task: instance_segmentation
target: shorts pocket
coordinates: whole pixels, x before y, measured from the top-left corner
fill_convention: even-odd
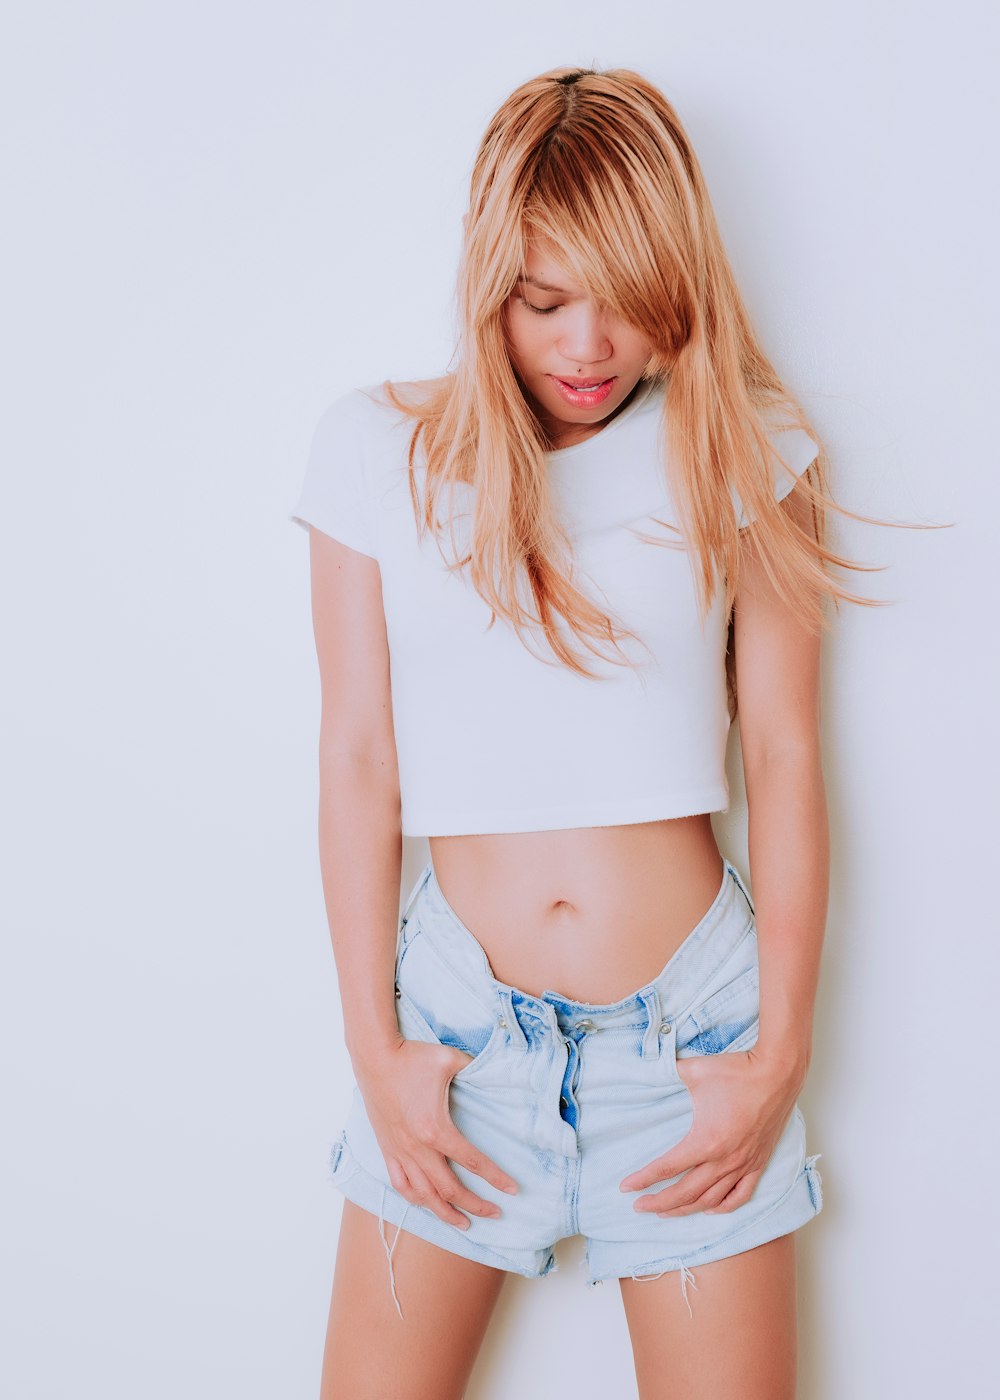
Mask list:
[[[471,1071],[480,1067],[502,1041],[502,1028],[495,1017],[490,1024],[456,1027],[438,1020],[432,1021],[405,991],[396,986],[397,1019],[403,1039],[412,1039],[455,1047],[474,1057],[457,1071],[453,1079],[467,1078]]]
[[[751,932],[741,950],[738,970],[728,967],[704,990],[696,1004],[679,1018],[676,1027],[675,1053],[678,1057],[735,1052],[746,1049],[756,1041],[759,1027],[759,973],[755,933]]]
[[[755,1017],[748,1027],[732,1041],[724,1047],[724,1052],[735,1052],[744,1051],[756,1044],[759,1028],[759,1017]]]
[[[757,967],[747,970],[729,986],[714,995],[683,1017],[678,1028],[676,1049],[678,1056],[715,1054],[741,1049],[749,1039],[755,1039],[759,1017],[759,984]]]
[[[464,1079],[484,1063],[504,1041],[504,1030],[498,1002],[493,1010],[450,971],[411,920],[405,931],[405,940],[397,960],[395,987],[398,1025],[404,1038],[452,1046],[473,1057],[455,1074],[454,1079]]]

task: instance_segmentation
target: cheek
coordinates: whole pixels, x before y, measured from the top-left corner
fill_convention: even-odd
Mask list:
[[[523,329],[515,309],[509,305],[504,308],[502,323],[504,336],[508,345],[515,349],[519,348],[523,340]]]
[[[524,361],[529,361],[543,349],[548,341],[544,327],[544,318],[532,318],[534,323],[527,321],[524,315],[513,312],[505,318],[505,335],[508,347],[515,358]]]
[[[619,328],[616,337],[616,343],[626,354],[629,359],[641,364],[646,362],[653,352],[653,345],[641,334],[631,327]]]

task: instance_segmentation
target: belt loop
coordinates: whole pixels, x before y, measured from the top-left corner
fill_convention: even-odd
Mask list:
[[[509,1038],[510,1047],[515,1050],[522,1051],[528,1051],[528,1041],[520,1024],[514,1008],[510,989],[502,986],[497,988],[497,993],[500,1006],[500,1015],[505,1024]]]
[[[638,993],[646,1009],[647,1024],[642,1041],[642,1058],[647,1059],[657,1059],[660,1052],[660,1030],[663,1013],[658,992],[654,987],[646,987]]]
[[[744,881],[735,865],[731,861],[727,859],[726,864],[733,876],[737,884],[743,893],[751,910],[751,914],[755,917],[754,905],[749,892]]]

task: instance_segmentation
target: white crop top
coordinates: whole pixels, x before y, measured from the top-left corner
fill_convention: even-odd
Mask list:
[[[644,542],[633,531],[677,541],[651,517],[677,524],[660,455],[664,381],[649,381],[608,425],[584,441],[546,454],[554,503],[570,534],[581,588],[640,636],[648,651],[626,637],[621,650],[639,669],[603,661],[566,634],[601,680],[578,676],[556,661],[540,631],[525,644],[500,615],[489,630],[490,608],[461,571],[448,572],[430,530],[419,543],[407,478],[407,446],[415,424],[380,399],[378,384],[352,390],[331,403],[315,429],[299,499],[289,519],[316,528],[379,562],[390,655],[393,722],[399,770],[403,835],[416,836],[518,832],[624,824],[726,810],[730,800],[724,760],[730,724],[724,667],[728,625],[720,587],[701,628],[692,565],[685,551]],[[800,429],[785,429],[771,438],[796,475],[805,470],[819,449]],[[468,486],[455,488],[455,544],[465,553],[462,500]],[[774,486],[780,500],[795,482],[782,471]],[[441,548],[454,558],[446,525]],[[419,449],[414,464],[422,490],[422,458]],[[741,526],[749,522],[734,492]]]

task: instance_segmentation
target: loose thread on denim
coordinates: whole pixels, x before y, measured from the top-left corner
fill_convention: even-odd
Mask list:
[[[811,1184],[810,1191],[817,1210],[821,1208],[822,1202],[822,1176],[815,1164],[822,1154],[818,1153],[810,1156],[806,1159],[805,1166]]]
[[[682,1263],[680,1270],[680,1284],[683,1298],[690,1315],[693,1319],[693,1312],[686,1292],[688,1281],[694,1288],[698,1286],[692,1270]],[[633,1272],[631,1277],[636,1281],[640,1282],[647,1281],[655,1281],[663,1277],[668,1270],[664,1270],[658,1273],[640,1275]]]
[[[387,1187],[383,1185],[379,1216],[379,1226],[380,1234],[387,1257],[389,1268],[390,1287],[392,1296],[401,1319],[405,1320],[396,1293],[393,1269],[392,1256],[399,1238],[405,1218],[409,1208],[409,1202],[404,1210],[403,1217],[398,1226],[391,1248],[388,1243],[385,1233],[384,1206]]]
[[[689,1312],[689,1316],[693,1317],[693,1313],[690,1302],[688,1299],[686,1290],[687,1284],[690,1281],[692,1287],[697,1288],[697,1284],[694,1278],[693,1271],[682,1263],[680,1273],[680,1278],[682,1295]]]

